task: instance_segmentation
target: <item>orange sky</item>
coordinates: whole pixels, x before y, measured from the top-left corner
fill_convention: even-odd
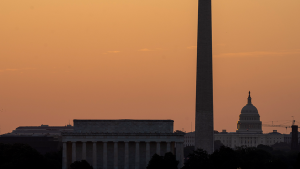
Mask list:
[[[48,124],[49,125],[64,125],[73,119],[175,119],[175,129],[191,130],[191,122],[194,129],[195,92],[197,24],[197,0],[153,0],[149,1],[133,0],[50,0],[46,1],[36,0],[2,0],[0,4],[0,121],[1,133],[7,133],[19,126]],[[212,0],[213,30],[214,108],[215,130],[235,131],[240,111],[246,103],[249,89],[252,93],[253,103],[258,109],[263,123],[273,122],[279,124],[290,122],[282,120],[300,120],[300,65],[300,43],[299,0]],[[285,133],[286,128],[263,128],[265,133],[275,129]]]

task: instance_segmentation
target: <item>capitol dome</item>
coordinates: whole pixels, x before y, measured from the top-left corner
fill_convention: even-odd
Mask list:
[[[262,133],[262,123],[260,120],[260,116],[257,109],[252,103],[252,99],[250,95],[250,90],[249,92],[248,101],[247,105],[242,108],[241,113],[239,117],[239,120],[237,124],[237,133]]]
[[[248,104],[242,108],[241,113],[241,114],[246,113],[257,113],[258,115],[258,111],[257,108],[253,105],[251,101],[250,93],[249,91]]]

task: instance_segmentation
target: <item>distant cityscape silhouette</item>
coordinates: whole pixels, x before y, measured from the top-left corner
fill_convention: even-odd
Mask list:
[[[235,132],[230,132],[225,129],[221,131],[214,130],[213,70],[212,39],[212,0],[198,0],[197,54],[195,106],[195,131],[189,132],[174,129],[174,119],[161,119],[157,120],[143,119],[73,119],[73,127],[70,123],[64,126],[51,126],[44,124],[40,126],[19,126],[10,133],[0,135],[0,168],[24,168],[36,169],[40,168],[63,169],[187,169],[210,168],[217,169],[221,168],[254,169],[261,168],[274,169],[281,168],[293,169],[300,168],[300,137],[297,123],[294,119],[290,125],[272,125],[262,123],[260,115],[252,99],[256,95],[249,92],[246,104],[241,110]],[[271,127],[285,127],[292,130],[289,134],[279,133],[276,129],[269,133],[263,133],[262,126]],[[107,53],[118,53],[121,51],[108,51]],[[139,51],[151,51],[145,48]],[[0,109],[0,114],[5,110]],[[30,9],[35,10],[31,5]]]

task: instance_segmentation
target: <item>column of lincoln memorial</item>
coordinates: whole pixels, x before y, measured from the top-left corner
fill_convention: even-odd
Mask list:
[[[176,157],[179,162],[179,168],[183,167],[183,160],[184,156],[183,151],[183,146],[184,136],[180,133],[173,133],[173,120],[74,120],[74,131],[70,132],[62,133],[63,151],[63,169],[67,169],[73,161],[78,161],[85,160],[91,164],[94,169],[145,169],[149,161],[154,154],[163,155],[167,152],[171,152],[176,155]],[[176,148],[176,152],[174,152],[175,146]]]

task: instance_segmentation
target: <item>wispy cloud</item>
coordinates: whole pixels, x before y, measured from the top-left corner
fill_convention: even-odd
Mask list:
[[[120,51],[108,51],[104,53],[102,54],[113,54],[120,53]]]
[[[144,48],[137,51],[142,51],[146,52],[149,51],[153,51],[147,48]]]
[[[109,51],[106,53],[120,53],[120,51]]]
[[[300,54],[300,50],[298,49],[294,50],[288,51],[287,50],[279,51],[262,51],[246,52],[229,53],[223,53],[214,55],[214,57],[252,57],[269,56],[280,56],[289,55]]]
[[[157,48],[151,49],[147,48],[143,48],[143,49],[136,50],[139,51],[145,52],[154,51],[162,51],[167,49],[161,48]]]
[[[12,68],[7,68],[5,69],[0,69],[0,72],[13,72],[17,71],[30,70],[34,70],[37,68],[24,68],[20,69]]]
[[[24,70],[36,70],[36,68],[23,68],[25,69],[21,69]]]
[[[20,69],[5,69],[5,71],[18,71]]]

